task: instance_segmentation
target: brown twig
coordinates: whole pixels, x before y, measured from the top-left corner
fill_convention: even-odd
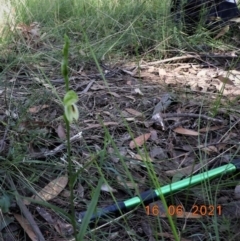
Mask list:
[[[148,66],[161,64],[171,62],[175,62],[179,60],[192,59],[197,59],[201,61],[206,62],[201,59],[204,58],[222,58],[226,59],[228,58],[233,59],[237,59],[238,57],[239,56],[222,55],[218,55],[200,54],[201,55],[195,54],[188,54],[186,55],[175,57],[165,59],[151,62],[149,62],[145,64],[142,64],[138,67],[146,67]]]
[[[205,119],[209,121],[217,122],[223,124],[227,123],[226,122],[222,120],[210,117],[202,114],[198,114],[184,113],[168,113],[166,114],[162,114],[162,117],[166,119],[166,118],[179,117],[185,117],[194,118]]]
[[[150,62],[146,64],[145,64],[139,66],[142,67],[147,66],[160,64],[169,62],[181,60],[188,59],[200,59],[200,56],[198,55],[183,55],[185,56],[174,57],[170,58],[157,61]]]
[[[56,154],[62,150],[66,148],[66,143],[63,143],[61,144],[55,148],[53,150],[39,153],[36,153],[30,154],[30,158],[43,158],[48,156],[52,156]],[[79,133],[70,138],[70,142],[72,143],[81,139],[82,137],[82,132]]]
[[[168,129],[172,130],[180,126],[185,124],[186,123],[190,121],[188,120],[182,120],[184,121],[180,121],[168,127]]]

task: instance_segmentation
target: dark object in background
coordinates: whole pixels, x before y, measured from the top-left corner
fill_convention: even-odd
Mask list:
[[[199,24],[204,26],[209,29],[213,29],[219,26],[224,26],[230,19],[240,17],[240,12],[238,8],[235,0],[172,0],[172,4],[171,13],[174,14],[174,20],[177,24],[181,23],[184,28],[187,32],[192,32]]]

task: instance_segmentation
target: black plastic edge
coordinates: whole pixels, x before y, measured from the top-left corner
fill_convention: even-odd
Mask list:
[[[114,204],[98,210],[96,213],[93,213],[90,219],[90,222],[92,222],[100,218],[109,216],[118,214],[119,213],[126,210],[126,206],[125,206],[124,202],[119,202],[116,204]],[[83,219],[87,212],[88,211],[83,211],[85,212],[80,212],[78,218],[78,222],[81,223]]]
[[[144,204],[147,204],[155,201],[159,199],[159,197],[156,192],[155,190],[149,190],[147,191],[146,191],[140,194],[140,197]]]

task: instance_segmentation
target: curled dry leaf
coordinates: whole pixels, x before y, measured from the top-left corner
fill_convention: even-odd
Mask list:
[[[67,176],[63,176],[55,179],[48,184],[39,192],[35,195],[31,197],[34,199],[40,201],[44,200],[45,201],[51,200],[52,199],[56,197],[66,186],[68,182],[68,178]]]
[[[117,98],[118,98],[122,97],[118,94],[114,92],[108,92],[109,94]]]
[[[110,193],[113,192],[117,192],[117,190],[113,188],[109,185],[107,184],[103,184],[101,187],[101,191],[110,192]]]
[[[200,145],[197,147],[202,148],[200,149],[208,154],[215,153],[219,153],[219,152],[217,147],[213,145],[209,146]]]
[[[55,224],[54,223],[54,228],[57,230],[60,235],[64,236],[68,236],[72,235],[74,231],[73,232],[73,228],[71,224],[65,223],[63,222],[59,219],[58,218]]]
[[[63,140],[67,139],[66,138],[66,134],[63,126],[61,125],[63,124],[59,124],[57,128],[57,133],[59,138]]]
[[[135,76],[137,74],[138,70],[138,68],[136,67],[131,71],[126,69],[122,69],[123,72],[131,76]]]
[[[133,140],[130,142],[129,146],[132,150],[133,149],[138,146],[139,147],[141,146],[150,138],[151,134],[152,133],[148,133],[141,135],[137,137]]]
[[[192,130],[191,130],[180,127],[178,127],[174,129],[174,133],[175,132],[179,134],[187,135],[194,136],[198,136],[199,134],[200,133]]]
[[[106,89],[106,87],[102,85],[98,84],[95,84],[89,89],[94,90],[102,90]]]
[[[140,152],[140,154],[136,154],[133,152],[129,150],[127,151],[129,155],[133,158],[141,161],[152,162],[153,162],[153,161],[150,156],[146,153],[141,154]]]
[[[134,91],[134,93],[139,94],[137,95],[143,96],[143,95],[142,91],[138,88],[135,88]]]
[[[127,98],[131,99],[134,104],[136,101],[136,99],[132,96],[124,96]]]
[[[49,107],[49,105],[42,105],[38,106],[35,106],[28,109],[29,114],[30,113],[34,113],[32,114],[37,113],[42,110]]]
[[[142,113],[135,110],[131,108],[126,108],[125,110],[129,113],[136,117],[141,117],[144,115]]]
[[[136,154],[135,157],[136,159],[141,161],[148,162],[153,162],[153,161],[149,155],[147,154],[139,155],[141,154]]]
[[[218,76],[218,79],[223,83],[228,84],[234,86],[235,85],[233,81],[231,80],[230,79],[230,78],[222,76]]]

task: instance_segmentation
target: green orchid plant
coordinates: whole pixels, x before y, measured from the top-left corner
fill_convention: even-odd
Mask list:
[[[74,192],[75,174],[73,171],[71,155],[70,131],[70,125],[74,120],[77,121],[79,117],[79,113],[77,105],[78,98],[77,93],[72,90],[69,90],[68,64],[69,39],[65,34],[64,38],[63,57],[61,68],[62,74],[64,78],[65,84],[66,93],[63,99],[64,115],[64,119],[66,126],[67,148],[68,173],[69,180],[70,198],[71,220],[74,232],[75,240],[77,240],[77,227],[75,218],[74,197]]]

